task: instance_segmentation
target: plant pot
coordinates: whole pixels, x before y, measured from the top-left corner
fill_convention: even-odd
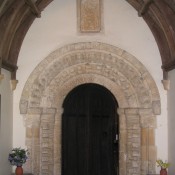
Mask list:
[[[161,175],[167,175],[167,170],[162,168],[161,167],[160,174]]]
[[[17,166],[15,171],[15,175],[23,175],[23,170],[22,166]]]

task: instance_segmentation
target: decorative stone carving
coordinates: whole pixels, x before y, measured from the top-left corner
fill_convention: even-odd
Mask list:
[[[66,46],[57,50],[51,54],[37,66],[30,76],[23,90],[20,103],[20,110],[24,117],[26,132],[26,144],[31,152],[28,169],[26,167],[25,171],[32,172],[37,175],[44,173],[48,175],[61,175],[61,135],[62,105],[67,94],[74,88],[79,85],[86,83],[97,83],[107,88],[114,96],[118,102],[119,106],[118,110],[120,126],[120,149],[119,147],[120,164],[119,168],[120,175],[140,174],[145,175],[149,172],[155,173],[155,165],[154,160],[156,156],[156,148],[154,144],[154,131],[156,124],[155,115],[160,114],[160,97],[154,80],[144,66],[134,57],[127,52],[113,46],[102,43],[94,42],[77,43]],[[145,134],[144,129],[150,127],[150,132],[149,153],[152,157],[145,156],[148,149],[146,143],[141,141]]]
[[[102,0],[77,0],[78,12],[78,23],[80,32],[87,32],[85,33],[94,32],[100,32],[102,27],[101,25],[102,7]]]
[[[170,86],[170,80],[162,80],[162,83],[165,90],[169,90]]]
[[[15,90],[18,82],[18,80],[10,80],[11,90]]]

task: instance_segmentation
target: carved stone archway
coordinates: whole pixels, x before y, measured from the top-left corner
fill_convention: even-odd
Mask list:
[[[120,168],[120,175],[140,174],[145,175],[149,172],[155,173],[156,148],[155,143],[155,136],[154,131],[156,127],[156,115],[160,115],[160,96],[154,80],[144,66],[134,57],[125,51],[116,47],[107,44],[96,42],[86,42],[84,43],[77,43],[68,45],[61,48],[52,53],[40,63],[32,73],[27,81],[22,94],[20,104],[20,111],[23,115],[25,120],[26,134],[26,144],[31,154],[27,166],[25,167],[26,171],[32,172],[36,175],[46,174],[49,175],[61,175],[61,128],[62,106],[65,97],[72,89],[81,84],[88,83],[94,83],[99,84],[107,88],[114,95],[118,102],[119,106],[118,110],[120,126],[120,146],[119,150],[120,160],[119,164]]]

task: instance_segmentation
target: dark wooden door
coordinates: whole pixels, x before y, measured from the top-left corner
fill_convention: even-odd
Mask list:
[[[86,84],[79,86],[70,92],[66,98],[63,105],[64,110],[62,122],[62,175],[118,175],[118,141],[116,141],[116,134],[118,134],[118,119],[116,111],[117,107],[117,103],[112,95],[108,90],[101,86],[96,84]]]

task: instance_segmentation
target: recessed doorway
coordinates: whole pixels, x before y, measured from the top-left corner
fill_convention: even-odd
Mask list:
[[[62,121],[62,175],[118,175],[119,169],[119,127],[117,111],[118,105],[116,100],[109,90],[102,86],[97,84],[91,83],[80,85],[72,90],[67,96],[64,101],[63,106],[64,109]]]

